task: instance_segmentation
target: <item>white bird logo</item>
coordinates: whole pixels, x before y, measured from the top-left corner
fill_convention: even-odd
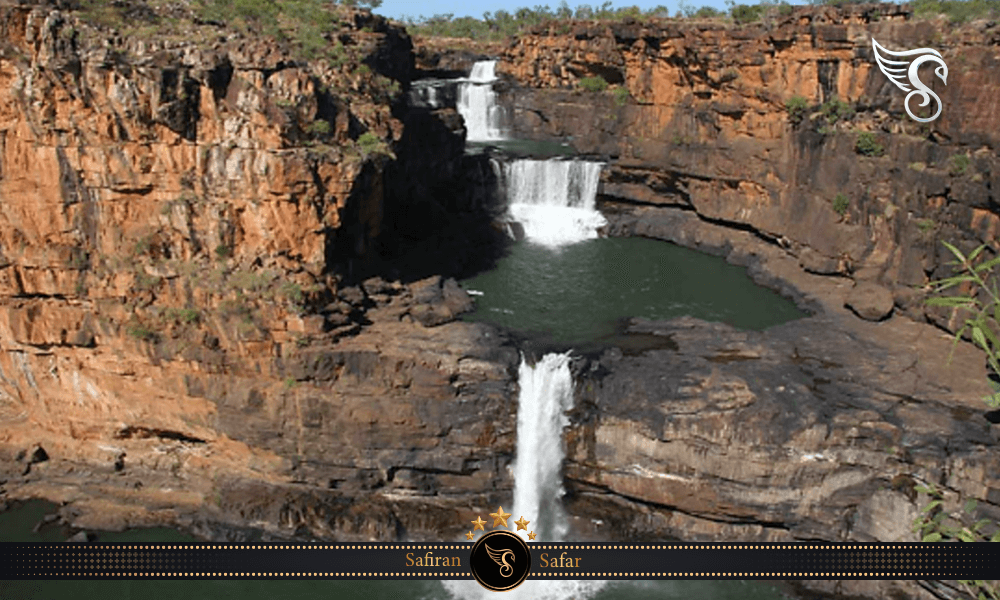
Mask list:
[[[940,97],[933,92],[929,87],[920,81],[918,74],[919,67],[926,62],[933,62],[940,65],[933,72],[947,85],[948,68],[939,52],[930,48],[922,48],[899,52],[888,50],[872,38],[873,47],[876,60],[881,70],[896,86],[908,93],[904,102],[904,106],[910,117],[919,122],[929,122],[938,118],[942,111],[943,106]],[[910,98],[915,95],[920,96],[924,101],[918,105],[922,107],[928,105],[932,96],[937,104],[937,111],[930,118],[921,118],[914,115],[909,106]],[[912,61],[902,60],[890,60],[882,56],[883,53],[895,57],[906,57],[922,55]],[[907,79],[910,85],[906,84]]]

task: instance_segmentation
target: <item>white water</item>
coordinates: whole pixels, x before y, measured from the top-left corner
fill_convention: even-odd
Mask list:
[[[522,224],[527,239],[540,244],[555,247],[598,237],[597,229],[607,224],[605,218],[594,208],[603,163],[574,160],[533,160],[523,159],[504,164],[502,178],[508,204],[508,212],[511,219]]]
[[[494,141],[503,139],[501,128],[501,109],[497,104],[492,85],[496,80],[495,71],[496,61],[479,61],[474,64],[469,78],[459,84],[457,109],[464,119],[467,131],[467,141]]]
[[[560,474],[565,453],[562,442],[564,428],[570,423],[565,413],[573,407],[573,382],[569,366],[570,354],[546,354],[535,366],[528,365],[523,356],[519,370],[520,389],[517,420],[516,460],[512,469],[515,487],[510,523],[522,516],[529,521],[528,530],[537,533],[535,542],[562,541],[569,530],[569,522],[560,501],[564,491]],[[543,580],[527,580],[518,587],[504,594],[504,599],[561,600],[586,600],[606,585],[603,581]],[[474,581],[457,580],[441,582],[454,599],[477,600],[498,597]],[[526,531],[516,532],[528,542]]]

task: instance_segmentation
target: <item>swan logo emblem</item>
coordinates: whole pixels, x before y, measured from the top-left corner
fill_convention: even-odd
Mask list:
[[[924,123],[937,119],[942,111],[943,105],[940,97],[919,79],[918,68],[928,62],[938,64],[933,73],[947,86],[948,68],[940,53],[930,47],[898,52],[887,49],[872,38],[872,42],[876,61],[880,69],[897,87],[908,93],[904,102],[905,111],[914,120]],[[916,116],[910,109],[909,102],[913,96],[917,96],[923,101],[917,106],[926,107],[933,99],[937,106],[937,110],[931,117],[923,118]],[[907,59],[915,56],[916,58],[908,60],[895,60],[888,58]]]
[[[469,561],[473,577],[484,587],[492,591],[508,591],[517,587],[526,579],[531,569],[532,560],[530,548],[521,537],[507,530],[498,529],[491,531],[482,537],[473,545]]]
[[[504,577],[510,577],[513,573],[513,567],[507,563],[508,556],[513,563],[515,560],[514,553],[509,548],[501,551],[490,548],[489,545],[485,545],[486,550],[490,558],[500,566],[500,574]]]

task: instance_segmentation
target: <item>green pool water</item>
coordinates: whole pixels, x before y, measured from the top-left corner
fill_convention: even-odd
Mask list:
[[[516,243],[492,270],[463,281],[463,287],[476,293],[477,309],[466,316],[466,320],[490,322],[518,332],[559,343],[577,344],[612,339],[616,336],[622,319],[632,317],[667,319],[688,315],[711,321],[725,322],[741,329],[760,330],[804,316],[794,303],[774,292],[754,284],[743,268],[726,263],[722,258],[701,253],[664,242],[641,238],[607,238],[583,241],[556,249],[523,241]]]

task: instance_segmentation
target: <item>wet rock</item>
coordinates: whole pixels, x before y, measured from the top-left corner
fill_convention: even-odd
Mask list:
[[[885,288],[876,284],[863,282],[858,284],[852,289],[845,302],[845,306],[849,308],[861,318],[870,321],[882,321],[890,315],[894,306],[894,300],[892,292]]]

